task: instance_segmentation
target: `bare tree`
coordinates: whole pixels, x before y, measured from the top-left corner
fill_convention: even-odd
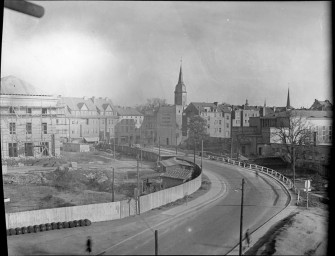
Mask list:
[[[275,143],[281,144],[285,149],[287,153],[291,166],[293,174],[293,182],[295,186],[295,171],[297,155],[301,153],[304,149],[313,145],[313,131],[314,127],[308,121],[306,116],[303,111],[295,110],[290,110],[285,112],[281,112],[277,117],[276,122],[276,126],[271,129],[270,134],[270,142]]]
[[[164,106],[167,105],[166,100],[167,99],[155,98],[149,98],[145,104],[140,105],[136,106],[136,108],[139,112],[144,113],[146,111],[150,110],[157,111],[160,106]]]
[[[195,148],[197,144],[198,146],[202,140],[204,141],[208,140],[209,136],[207,133],[206,128],[207,125],[206,120],[201,117],[197,115],[195,115],[191,117],[188,124],[187,125],[188,133],[188,137],[186,141],[188,145],[190,145]]]

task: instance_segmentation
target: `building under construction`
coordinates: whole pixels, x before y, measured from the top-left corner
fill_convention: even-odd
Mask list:
[[[31,85],[13,76],[9,76],[1,79],[0,101],[1,127],[1,155],[3,160],[11,158],[46,157],[56,156],[60,155],[59,131],[57,131],[57,123],[58,119],[64,117],[64,107],[58,104],[59,98],[56,96],[49,95],[38,90]]]

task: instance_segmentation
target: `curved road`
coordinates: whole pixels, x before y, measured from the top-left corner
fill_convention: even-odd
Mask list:
[[[226,254],[238,244],[239,240],[240,210],[241,194],[241,186],[242,178],[245,178],[243,231],[249,228],[251,232],[264,223],[273,216],[284,208],[289,198],[285,191],[276,181],[261,174],[257,177],[254,172],[236,167],[209,160],[203,160],[203,169],[206,171],[210,170],[215,175],[226,185],[226,191],[225,195],[215,201],[200,209],[175,218],[154,228],[158,230],[159,254],[169,254],[180,255],[191,254],[195,255],[206,254]],[[104,254],[109,255],[114,254],[149,255],[154,253],[154,241],[152,233],[153,229],[148,232],[144,232],[106,250]],[[198,158],[196,163],[200,164]]]

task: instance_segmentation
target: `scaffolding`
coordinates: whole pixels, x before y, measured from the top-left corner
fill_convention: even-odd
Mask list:
[[[56,119],[61,118],[62,114],[58,111],[61,107],[55,105],[43,106],[41,101],[41,106],[19,106],[12,104],[0,107],[1,115],[1,124],[0,128],[1,134],[1,153],[2,159],[8,159],[12,158],[16,159],[20,158],[39,157],[51,157],[59,155],[59,143],[57,140],[57,128]]]

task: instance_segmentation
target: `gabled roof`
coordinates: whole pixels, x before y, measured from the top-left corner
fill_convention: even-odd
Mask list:
[[[114,107],[115,110],[119,116],[143,116],[143,114],[142,114],[134,108],[128,107]]]
[[[0,95],[21,95],[40,96],[53,96],[48,93],[45,92],[41,89],[37,88],[30,84],[14,76],[8,76],[1,78],[1,80]]]
[[[70,110],[73,111],[80,111],[84,104],[85,104],[89,111],[97,111],[97,109],[90,99],[79,98],[75,97],[63,97],[60,99],[63,104],[67,105]]]
[[[113,104],[111,100],[110,99],[96,98],[90,98],[90,99],[95,106],[102,112],[102,111],[106,111],[109,106],[112,109],[109,111],[113,111]]]
[[[169,170],[162,174],[161,175],[162,178],[166,177],[169,178],[177,179],[182,180],[186,180],[191,178],[193,170],[181,169],[175,169],[173,170]]]

